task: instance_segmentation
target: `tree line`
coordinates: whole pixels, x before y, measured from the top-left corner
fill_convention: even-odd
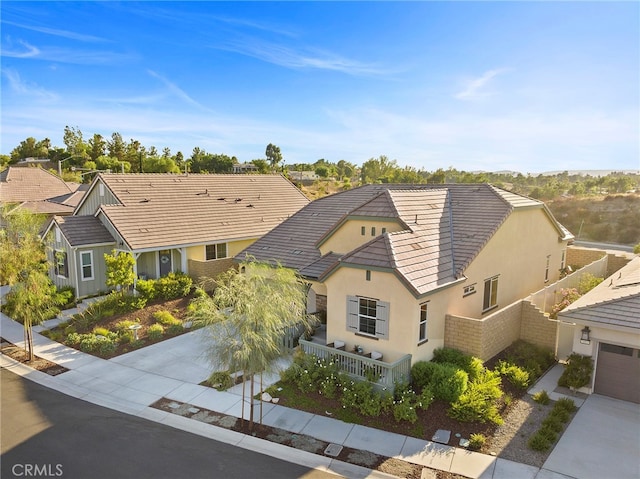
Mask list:
[[[409,166],[400,166],[396,160],[383,155],[366,160],[360,165],[342,160],[331,162],[321,158],[311,163],[293,163],[284,167],[283,156],[279,147],[270,143],[266,148],[264,158],[250,160],[251,170],[259,173],[280,172],[288,176],[294,182],[302,178],[302,172],[313,172],[318,178],[343,182],[343,188],[350,188],[352,184],[387,183],[488,183],[541,200],[550,200],[564,194],[577,196],[608,193],[623,193],[640,188],[640,175],[617,172],[602,176],[562,173],[533,175],[514,172],[467,172],[450,167],[446,169],[440,168],[430,171]],[[126,142],[120,133],[115,132],[108,138],[96,133],[86,140],[80,128],[65,126],[63,138],[64,147],[53,146],[48,138],[38,140],[32,137],[27,138],[12,150],[10,155],[0,155],[0,169],[26,158],[46,158],[54,162],[60,162],[65,180],[82,182],[82,178],[92,172],[109,170],[114,172],[135,173],[145,172],[152,173],[230,173],[238,162],[237,157],[219,153],[210,153],[198,147],[194,148],[188,158],[180,151],[173,154],[168,146],[160,152],[154,146],[146,147],[133,138]]]

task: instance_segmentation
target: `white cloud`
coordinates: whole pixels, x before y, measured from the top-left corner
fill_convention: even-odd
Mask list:
[[[11,89],[16,94],[28,97],[36,97],[40,100],[45,100],[50,101],[55,100],[58,98],[56,94],[29,82],[23,81],[17,71],[9,68],[4,68],[2,71],[2,76],[6,78]]]
[[[6,57],[19,58],[35,58],[39,56],[40,50],[36,47],[23,40],[18,40],[17,42],[21,48],[14,49],[10,38],[6,40],[9,45],[3,45],[2,50],[2,56]]]
[[[167,88],[171,93],[188,104],[196,107],[203,110],[208,111],[212,111],[206,107],[202,105],[192,98],[183,90],[175,84],[170,81],[161,75],[151,70],[147,70],[148,74],[157,79],[161,81]]]
[[[454,95],[454,97],[460,100],[471,100],[490,95],[483,90],[492,79],[508,70],[503,68],[501,69],[496,69],[487,71],[480,77],[467,81],[465,87],[459,92]]]
[[[377,75],[389,73],[378,66],[353,60],[328,52],[311,49],[299,50],[283,45],[260,41],[255,38],[249,38],[244,40],[230,41],[218,48],[258,59],[266,62],[293,69],[303,69],[307,68],[336,71],[352,75]]]
[[[103,42],[108,40],[91,35],[82,34],[66,30],[52,29],[52,28],[21,24],[4,20],[3,23],[25,29],[60,37],[87,42]]]

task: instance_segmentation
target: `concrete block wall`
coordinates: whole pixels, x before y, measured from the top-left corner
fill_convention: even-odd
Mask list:
[[[575,269],[580,268],[593,262],[607,255],[605,251],[590,249],[572,246],[567,248],[567,252],[565,264]]]
[[[189,275],[197,282],[204,278],[214,278],[219,274],[233,267],[237,266],[232,258],[230,258],[212,261],[208,261],[188,260],[188,267]]]
[[[478,357],[482,354],[482,350],[483,324],[481,320],[459,316],[449,315],[445,315],[445,331],[444,346],[447,347],[457,349],[471,355]]]
[[[526,301],[522,301],[520,339],[533,344],[555,350],[556,337],[557,331],[557,322],[549,320],[549,317],[533,304],[525,300]]]
[[[482,344],[482,349],[480,359],[487,360],[491,358],[506,348],[520,338],[521,328],[521,321],[522,301],[518,301],[510,305],[483,319]]]

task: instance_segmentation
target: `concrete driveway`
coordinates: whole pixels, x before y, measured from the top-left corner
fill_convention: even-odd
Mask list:
[[[574,478],[585,479],[615,478],[620,479],[640,479],[640,405],[594,394],[589,396],[581,407],[538,474],[537,478],[556,477],[553,473],[557,473]]]

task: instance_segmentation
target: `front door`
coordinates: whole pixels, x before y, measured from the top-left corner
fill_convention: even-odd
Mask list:
[[[161,277],[167,276],[172,270],[172,259],[171,250],[162,250],[158,252],[159,257],[160,273]]]

